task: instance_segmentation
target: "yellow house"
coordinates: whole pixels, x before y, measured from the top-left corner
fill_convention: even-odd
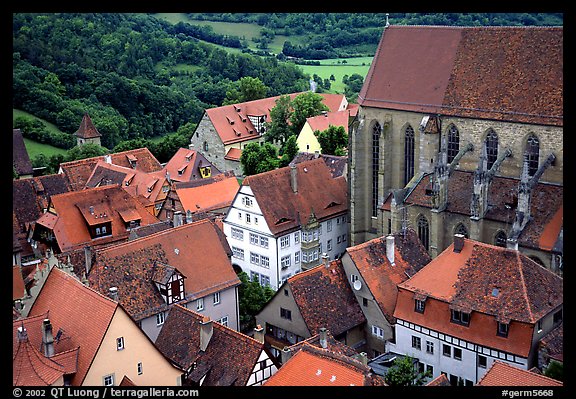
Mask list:
[[[305,123],[300,133],[297,138],[298,147],[300,152],[305,152],[312,153],[317,152],[322,153],[321,147],[314,133],[316,131],[322,131],[326,130],[331,126],[343,126],[348,135],[348,130],[350,110],[348,109],[334,112],[325,112],[317,116],[307,118]]]
[[[172,386],[181,385],[181,372],[165,357],[116,300],[103,295],[84,285],[73,276],[57,268],[53,267],[29,313],[29,317],[14,321],[13,346],[21,345],[22,339],[28,339],[48,361],[54,357],[70,359],[67,363],[61,360],[57,363],[64,365],[61,371],[64,385],[80,386],[84,385],[91,386],[119,385],[123,378],[127,378],[137,386]],[[13,370],[14,380],[18,375],[20,385],[27,385],[27,379],[22,379],[19,370]],[[28,367],[30,381],[35,377]],[[24,328],[26,333],[23,338]]]

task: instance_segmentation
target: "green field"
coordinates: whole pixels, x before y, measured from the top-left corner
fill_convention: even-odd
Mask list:
[[[31,159],[40,154],[44,154],[49,157],[56,154],[65,154],[67,150],[48,145],[37,142],[24,138],[24,142],[28,153],[30,158]],[[61,132],[56,126],[40,118],[38,118],[33,115],[21,110],[13,109],[13,120],[20,116],[23,116],[34,119],[38,119],[44,123],[49,131],[57,132]]]
[[[330,59],[322,60],[320,66],[308,65],[299,65],[305,73],[311,76],[315,74],[324,79],[329,79],[331,75],[334,75],[335,81],[331,81],[331,93],[344,93],[345,86],[342,82],[343,75],[347,75],[349,76],[355,73],[360,75],[366,77],[369,68],[372,61],[372,57],[360,57],[362,58]],[[346,63],[341,62],[346,59]]]

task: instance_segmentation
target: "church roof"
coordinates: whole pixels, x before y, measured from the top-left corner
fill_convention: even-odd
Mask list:
[[[384,31],[358,100],[361,106],[505,121],[558,126],[563,126],[563,27],[496,27],[388,26]]]

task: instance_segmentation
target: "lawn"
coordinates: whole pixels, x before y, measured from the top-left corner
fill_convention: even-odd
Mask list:
[[[66,150],[46,144],[41,143],[25,138],[24,137],[24,142],[28,153],[30,158],[31,159],[40,154],[44,154],[49,157],[56,154],[65,154]],[[20,116],[23,116],[40,120],[44,123],[49,131],[57,132],[61,132],[55,125],[24,111],[16,109],[13,109],[13,120]]]
[[[345,74],[349,76],[355,73],[359,74],[365,78],[369,69],[373,57],[359,57],[361,58],[333,59],[322,60],[320,66],[310,65],[299,65],[305,73],[310,75],[311,77],[315,74],[324,79],[329,79],[331,75],[334,75],[335,81],[331,81],[331,88],[330,92],[335,93],[344,93],[345,85],[341,82]],[[346,63],[341,62],[346,59]]]

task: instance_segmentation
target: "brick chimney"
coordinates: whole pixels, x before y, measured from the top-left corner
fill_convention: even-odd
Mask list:
[[[52,357],[54,354],[54,339],[52,331],[52,326],[49,319],[44,319],[42,327],[42,344],[45,357]]]
[[[392,266],[396,265],[395,264],[394,257],[395,241],[395,237],[392,235],[388,235],[386,238],[386,255],[388,259]]]
[[[264,330],[262,326],[258,324],[254,329],[254,339],[255,339],[261,343],[264,343]]]
[[[298,191],[297,180],[297,169],[295,164],[292,163],[289,165],[290,169],[290,181],[291,187],[294,193],[297,193]]]
[[[319,342],[322,348],[326,349],[327,347],[327,330],[325,327],[321,327],[319,330]]]
[[[460,253],[464,245],[464,235],[460,234],[455,234],[454,237],[454,244],[453,251],[456,253]]]
[[[200,324],[200,351],[206,351],[208,345],[210,341],[213,334],[213,327],[212,320],[208,316],[204,316]]]
[[[110,287],[109,290],[108,297],[117,302],[119,301],[118,290],[118,288],[114,286],[112,287]]]

